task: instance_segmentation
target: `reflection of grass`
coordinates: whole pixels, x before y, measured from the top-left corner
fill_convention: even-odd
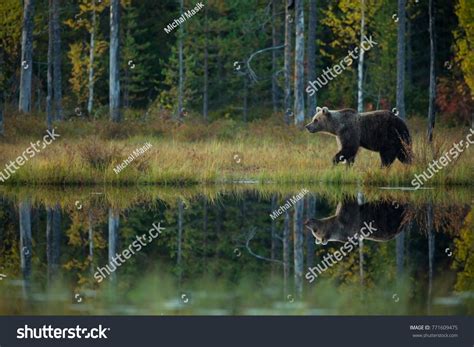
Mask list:
[[[33,158],[5,183],[62,184],[95,184],[99,183],[122,184],[152,183],[167,184],[219,183],[243,180],[256,180],[260,182],[293,183],[308,184],[312,182],[361,184],[368,185],[400,185],[409,186],[414,174],[424,171],[432,158],[436,158],[450,148],[452,143],[464,139],[464,129],[438,129],[436,141],[433,146],[427,146],[423,140],[425,135],[424,126],[414,121],[411,127],[414,138],[415,161],[413,166],[405,166],[397,162],[389,169],[381,169],[378,153],[361,150],[354,166],[350,168],[331,165],[331,158],[337,152],[336,143],[333,138],[320,134],[312,135],[292,127],[288,128],[268,121],[251,123],[245,128],[231,121],[219,121],[208,126],[195,122],[179,126],[160,120],[144,125],[127,123],[112,126],[107,122],[68,122],[58,125],[59,140]],[[13,160],[34,140],[40,138],[42,126],[35,117],[27,121],[18,119],[7,122],[7,137],[0,145],[0,167]],[[473,181],[474,154],[468,148],[458,160],[436,174],[427,184],[431,186],[470,185]],[[116,176],[112,169],[146,141],[152,142],[152,148]],[[242,157],[239,163],[233,160],[235,152]],[[23,133],[26,126],[38,129]]]
[[[64,208],[75,209],[77,200],[86,208],[95,204],[100,204],[121,209],[132,207],[139,203],[154,203],[159,200],[170,206],[176,206],[177,200],[181,199],[188,204],[204,196],[212,204],[217,203],[226,195],[230,195],[237,199],[242,199],[246,193],[254,193],[261,199],[270,199],[274,194],[279,202],[283,202],[304,188],[308,189],[310,193],[329,201],[334,205],[348,198],[356,198],[359,191],[363,193],[366,202],[383,200],[420,205],[431,202],[439,205],[454,204],[472,204],[472,190],[468,188],[454,187],[446,189],[420,190],[416,192],[380,189],[375,187],[371,188],[367,187],[361,189],[356,186],[350,185],[304,184],[287,184],[283,185],[269,184],[260,185],[234,184],[220,184],[216,185],[196,185],[180,187],[170,186],[140,186],[136,187],[102,186],[85,187],[71,186],[66,188],[46,186],[0,186],[0,195],[17,203],[28,198],[35,205],[54,206],[57,202]]]

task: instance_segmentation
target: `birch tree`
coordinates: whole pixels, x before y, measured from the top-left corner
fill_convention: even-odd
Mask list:
[[[178,106],[176,118],[179,122],[181,120],[183,104],[183,85],[184,81],[183,60],[183,45],[184,29],[184,25],[180,25],[179,31],[178,46],[179,71],[178,94]],[[184,14],[183,13],[183,0],[180,0],[180,15]]]
[[[303,284],[302,283],[303,279],[304,257],[303,242],[304,238],[303,231],[303,221],[304,199],[301,199],[296,202],[295,206],[294,217],[294,222],[293,229],[294,233],[293,237],[294,241],[294,276],[296,292],[298,295],[298,297],[301,297],[303,288]]]
[[[365,0],[361,0],[361,17],[360,40],[360,44],[358,66],[358,93],[357,102],[358,112],[363,112],[363,76],[364,54],[364,50],[361,46],[364,38],[365,22]]]
[[[429,98],[428,121],[428,141],[432,143],[433,136],[433,132],[435,124],[435,109],[436,87],[435,62],[435,51],[434,30],[435,20],[433,10],[433,0],[429,0],[429,26],[430,48],[430,63],[429,94]]]
[[[4,55],[5,53],[3,47],[2,48],[0,44],[0,137],[5,135],[4,134],[4,120],[3,111],[4,93],[5,71],[4,73],[5,59]]]
[[[277,23],[277,4],[278,0],[272,0],[272,18],[271,22],[272,26],[272,46],[274,47],[278,46]],[[275,114],[278,110],[278,87],[276,77],[277,76],[273,75],[272,80],[272,101],[273,111]],[[272,71],[274,75],[277,70],[277,51],[273,49],[272,54]]]
[[[404,96],[405,86],[405,36],[406,14],[406,0],[398,0],[398,28],[397,51],[397,79],[396,102],[396,107],[400,118],[405,119],[405,100]]]
[[[108,225],[108,261],[110,268],[114,264],[113,259],[115,257],[117,250],[119,223],[119,212],[113,208],[109,208]],[[115,281],[116,276],[115,271],[110,274],[110,278]],[[113,268],[116,268],[115,264]]]
[[[316,47],[315,43],[316,37],[316,32],[317,0],[310,0],[309,5],[308,33],[307,56],[307,81],[314,81],[316,78],[316,70],[315,66],[316,62]],[[316,93],[312,96],[307,92],[307,113],[308,117],[312,117],[315,113],[317,102],[316,97]]]
[[[303,0],[295,0],[295,38],[295,87],[294,94],[295,124],[297,125],[303,123],[305,118],[304,99],[304,11]]]
[[[19,214],[20,236],[20,261],[23,278],[23,293],[25,297],[29,296],[31,271],[32,247],[31,220],[31,202],[27,199],[23,200],[19,203]]]
[[[205,6],[205,14],[204,45],[204,67],[203,90],[203,118],[207,123],[208,117],[208,86],[209,88],[208,77],[209,72],[208,63],[209,57],[208,48],[209,50],[208,43],[209,45],[208,38],[208,8],[209,7]]]
[[[21,56],[20,79],[19,104],[19,112],[30,112],[31,110],[32,78],[33,60],[33,38],[34,16],[34,0],[24,0],[21,46]]]
[[[110,5],[110,34],[109,77],[109,109],[110,117],[113,122],[121,122],[120,103],[120,84],[119,61],[119,32],[120,18],[120,0],[111,0]]]
[[[54,38],[52,21],[53,23],[53,7],[52,2],[56,0],[49,0],[48,17],[48,41],[47,64],[47,87],[46,106],[47,128],[51,130],[54,117],[52,104],[53,100],[53,42]]]
[[[291,39],[291,29],[293,20],[291,15],[290,8],[289,8],[293,0],[287,0],[287,5],[285,11],[285,38],[284,61],[284,71],[285,83],[284,100],[285,114],[284,119],[286,124],[290,124],[291,106],[291,58],[292,54]]]

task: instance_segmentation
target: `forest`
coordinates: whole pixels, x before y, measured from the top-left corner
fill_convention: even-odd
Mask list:
[[[239,315],[471,315],[474,311],[473,152],[470,139],[474,136],[474,0],[47,0],[1,0],[0,5],[0,275],[0,314]],[[411,134],[410,161],[383,166],[378,152],[359,148],[354,164],[333,160],[339,145],[333,137],[308,131],[314,116],[338,110],[358,115],[381,109]],[[311,283],[305,275],[339,246],[342,236],[351,235],[372,219],[381,232],[355,244],[354,251]],[[156,223],[160,223],[165,231],[99,284],[93,275]],[[433,163],[443,158],[447,164],[433,173]]]
[[[17,172],[8,182],[77,183],[96,183],[100,180],[125,184],[139,180],[156,183],[232,181],[239,178],[293,181],[404,182],[463,135],[473,121],[473,61],[472,0],[448,1],[339,0],[335,1],[210,1],[202,3],[168,0],[121,1],[97,0],[65,1],[6,0],[1,3],[0,56],[0,128],[2,153],[0,161],[7,162],[18,155],[32,136],[39,137],[46,130],[55,127],[62,136],[60,149],[57,145],[26,165],[33,169]],[[318,105],[333,109],[352,108],[360,112],[386,108],[407,121],[414,135],[415,165],[411,167],[400,166],[396,172],[378,169],[379,163],[366,151],[360,154],[362,164],[348,171],[331,166],[325,152],[330,152],[336,143],[325,136],[311,136],[300,129],[312,118]],[[472,155],[467,154],[459,161],[448,177],[442,173],[435,178],[436,184],[465,183],[471,179]],[[150,139],[157,143],[144,160],[117,177],[111,171],[137,147]],[[369,38],[374,44],[356,55],[351,52]],[[341,72],[337,65],[346,56],[352,58]],[[311,87],[319,79],[328,81],[316,91]],[[293,177],[294,166],[300,169]]]

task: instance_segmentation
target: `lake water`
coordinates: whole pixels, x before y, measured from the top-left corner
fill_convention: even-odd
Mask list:
[[[474,315],[474,246],[473,191],[469,189],[408,191],[392,189],[300,185],[283,187],[242,184],[229,186],[178,188],[145,186],[137,188],[94,187],[90,188],[2,187],[0,193],[0,315],[42,314],[197,315],[406,315]],[[359,240],[353,236],[369,224],[373,229],[371,234]],[[308,191],[298,202],[291,198],[304,189]],[[270,214],[281,206],[281,215],[273,219]]]

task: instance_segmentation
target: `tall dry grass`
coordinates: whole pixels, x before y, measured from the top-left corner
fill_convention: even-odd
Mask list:
[[[57,125],[57,131],[61,136],[57,141],[38,154],[13,174],[6,184],[26,183],[37,184],[184,184],[247,181],[286,183],[314,183],[357,184],[381,186],[409,186],[412,179],[427,168],[431,160],[438,157],[448,150],[454,142],[465,138],[468,129],[450,129],[438,127],[433,144],[426,143],[424,124],[417,121],[409,122],[412,134],[414,159],[412,165],[404,165],[397,161],[389,168],[381,168],[379,154],[361,149],[352,167],[332,166],[332,157],[337,151],[335,138],[320,134],[311,134],[270,120],[258,121],[245,125],[232,120],[222,120],[207,125],[192,119],[183,124],[177,124],[170,121],[154,120],[147,123],[124,122],[118,125],[103,121],[68,121]],[[10,160],[14,160],[28,147],[30,142],[41,138],[44,132],[43,122],[35,117],[18,118],[7,121],[6,137],[0,141],[0,171]],[[474,156],[470,147],[455,161],[435,175],[425,186],[472,185]],[[113,168],[146,142],[150,142],[154,146],[118,174],[114,173]]]

